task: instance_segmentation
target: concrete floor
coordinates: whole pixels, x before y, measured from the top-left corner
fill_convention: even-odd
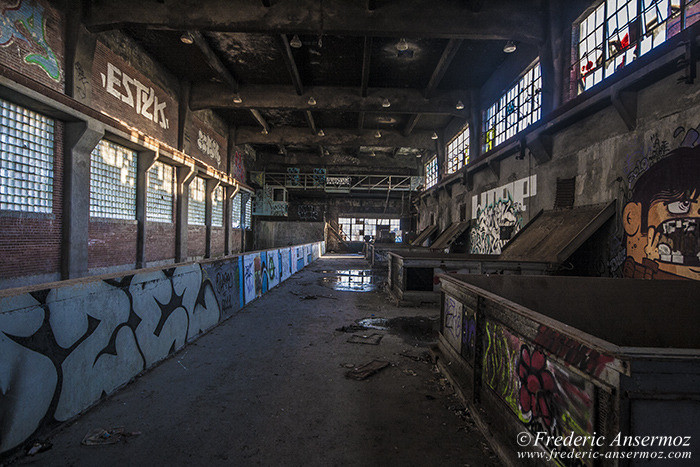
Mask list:
[[[385,335],[378,346],[348,343],[351,334],[335,330],[363,317],[426,317],[421,322],[438,329],[439,308],[396,308],[387,301],[383,291],[357,292],[334,290],[335,270],[368,269],[362,258],[327,255],[311,265],[175,355],[49,437],[52,449],[32,457],[20,458],[19,464],[54,465],[335,465],[495,465],[499,463],[445,381],[432,364],[399,355],[403,353],[418,356],[426,352],[435,337],[428,327],[361,331],[356,334],[365,335],[377,332]],[[81,446],[81,440],[91,429],[117,427],[143,433],[117,445]],[[360,365],[375,359],[388,360],[392,365],[364,381],[348,380],[344,375],[350,365]],[[324,296],[305,300],[306,295]]]

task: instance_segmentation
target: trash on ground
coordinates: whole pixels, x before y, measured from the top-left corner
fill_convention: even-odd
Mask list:
[[[406,351],[402,352],[400,352],[399,355],[410,359],[417,362],[430,362],[431,360],[429,352],[425,351],[420,354],[416,355]]]
[[[345,373],[346,378],[352,379],[360,381],[366,379],[371,376],[375,374],[381,370],[389,366],[389,362],[380,360],[374,360],[361,366],[353,369]]]
[[[131,432],[125,431],[124,427],[117,427],[107,430],[100,428],[94,429],[87,434],[86,434],[81,443],[82,444],[87,446],[115,444],[128,437],[137,436],[141,434],[141,432]]]
[[[370,335],[361,335],[355,334],[350,337],[347,341],[348,343],[352,343],[372,345],[378,345],[382,339],[383,335],[379,333],[374,333]]]
[[[300,297],[301,300],[314,300],[320,298],[324,298],[328,299],[337,300],[337,297],[327,296],[323,295],[301,294],[290,291],[293,295]]]
[[[410,369],[405,369],[401,371],[408,375],[413,376],[417,376],[417,374],[414,370]]]
[[[40,441],[38,440],[28,449],[26,453],[29,457],[48,450],[52,448],[52,444],[47,441]]]
[[[367,330],[369,328],[355,324],[351,324],[353,325],[343,326],[339,328],[336,328],[336,331],[340,332],[351,333]]]

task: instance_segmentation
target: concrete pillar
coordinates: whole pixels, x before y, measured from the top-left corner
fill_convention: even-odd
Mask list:
[[[189,184],[193,181],[197,170],[193,167],[186,166],[177,168],[177,186],[176,190],[177,194],[176,205],[176,232],[175,259],[177,263],[186,261],[188,256],[188,204]]]
[[[88,242],[90,187],[90,154],[104,135],[104,127],[98,121],[90,120],[86,122],[69,122],[65,124],[64,147],[64,182],[63,205],[63,238],[61,256],[61,279],[67,279],[79,277],[86,275],[88,270]]]
[[[213,198],[213,191],[219,186],[220,182],[214,179],[207,179],[206,182],[205,215],[205,226],[206,230],[205,243],[205,258],[211,258],[211,240],[212,232]]]
[[[146,212],[148,172],[153,165],[157,158],[155,151],[139,151],[137,157],[136,206],[137,232],[137,245],[136,268],[144,268],[147,261],[145,250],[146,246],[146,231],[147,219]]]
[[[481,154],[481,150],[482,116],[480,93],[478,89],[470,91],[470,101],[471,105],[470,110],[470,161],[476,160]]]
[[[232,244],[231,240],[232,230],[232,215],[233,199],[239,191],[239,187],[226,187],[225,192],[224,221],[223,219],[224,227],[224,233],[225,237],[224,242],[224,247],[225,255],[229,255],[232,254]]]

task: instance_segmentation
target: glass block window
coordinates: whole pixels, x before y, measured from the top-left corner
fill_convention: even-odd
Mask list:
[[[425,171],[426,189],[430,188],[437,184],[438,178],[438,164],[437,157],[433,157],[432,159],[428,161],[425,165]]]
[[[173,208],[175,184],[175,171],[172,166],[156,161],[148,171],[147,184],[146,216],[148,221],[172,223],[173,218]]]
[[[376,237],[377,226],[387,225],[390,226],[390,231],[394,233],[396,242],[402,242],[402,232],[400,228],[400,219],[357,218],[347,217],[340,217],[338,220],[340,232],[343,239],[347,241],[354,241],[359,242],[364,241],[364,236]]]
[[[579,23],[578,64],[578,82],[579,93],[590,88],[640,56],[646,53],[680,31],[683,27],[681,11],[685,9],[685,26],[691,24],[689,21],[695,4],[696,13],[700,13],[697,0],[606,0]]]
[[[483,152],[488,152],[541,118],[541,92],[542,84],[540,63],[537,62],[527,70],[514,86],[505,93],[491,106],[483,114],[483,121],[482,148]]]
[[[0,210],[5,210],[44,213],[52,213],[53,191],[54,138],[54,121],[42,115],[0,99]]]
[[[242,196],[240,192],[233,197],[232,202],[232,228],[241,228],[242,200]]]
[[[136,190],[137,152],[106,140],[101,140],[91,153],[90,174],[90,217],[132,220],[136,218]]]
[[[447,161],[447,173],[450,174],[457,171],[469,163],[469,126],[467,125],[464,129],[449,142],[446,149]]]
[[[245,203],[244,210],[244,218],[243,227],[246,229],[252,229],[252,196],[249,196]]]
[[[222,186],[218,186],[213,192],[212,209],[212,225],[218,227],[223,227],[224,201],[224,189]]]
[[[188,213],[188,225],[205,225],[205,212],[206,183],[204,179],[200,177],[195,177],[189,186]]]

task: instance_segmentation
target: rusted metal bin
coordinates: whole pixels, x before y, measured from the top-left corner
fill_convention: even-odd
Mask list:
[[[440,299],[440,283],[437,279],[438,275],[444,273],[475,274],[516,274],[539,275],[552,273],[557,270],[558,264],[534,261],[504,261],[493,255],[450,254],[446,253],[429,251],[424,250],[394,251],[388,251],[388,285],[390,294],[394,300],[401,305],[418,305],[422,303],[438,303]]]
[[[700,449],[700,312],[700,286],[695,281],[654,281],[581,277],[456,275],[440,274],[442,287],[441,327],[437,363],[459,389],[482,429],[491,431],[502,459],[516,465],[696,465]],[[560,458],[523,458],[528,453],[544,453]],[[590,444],[575,446],[562,440],[589,439]],[[549,447],[541,446],[549,439]]]

